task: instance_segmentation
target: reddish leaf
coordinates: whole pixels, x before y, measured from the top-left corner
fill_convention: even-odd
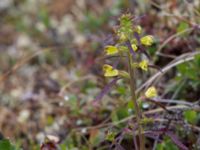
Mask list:
[[[55,143],[50,141],[49,142],[43,143],[40,149],[41,150],[58,150],[58,149]]]
[[[120,78],[115,78],[115,79],[111,81],[111,82],[107,84],[97,97],[95,98],[94,103],[95,103],[101,100],[103,97],[105,95],[109,92],[111,88]]]

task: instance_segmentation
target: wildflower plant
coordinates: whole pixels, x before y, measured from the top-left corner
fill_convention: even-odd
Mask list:
[[[105,46],[105,48],[104,52],[106,56],[114,56],[125,57],[127,62],[125,63],[129,66],[127,70],[118,69],[118,65],[114,65],[106,64],[103,65],[103,72],[105,77],[110,78],[114,78],[114,79],[103,91],[96,99],[97,100],[103,97],[109,90],[114,83],[119,79],[123,78],[129,80],[131,93],[131,98],[134,106],[134,110],[136,117],[137,124],[138,128],[139,144],[141,150],[144,150],[145,141],[142,124],[144,117],[143,119],[142,111],[139,105],[138,101],[139,97],[136,93],[136,70],[139,69],[143,71],[146,73],[150,67],[148,57],[148,51],[146,51],[146,48],[150,46],[154,43],[154,39],[152,35],[147,35],[143,36],[142,27],[134,23],[134,19],[131,14],[128,13],[123,15],[119,18],[119,26],[116,28],[115,33],[116,38],[117,36],[117,41],[115,45],[109,45]],[[155,87],[151,87],[145,92],[144,96],[147,98],[157,97],[157,92]],[[142,57],[142,55],[144,55],[147,57]],[[142,58],[146,58],[147,59],[142,59]]]
[[[120,145],[120,141],[122,141],[124,135],[129,134],[133,135],[134,149],[139,150],[145,150],[145,136],[149,136],[154,138],[156,143],[160,136],[170,138],[173,143],[181,149],[188,150],[188,148],[183,144],[180,141],[172,131],[171,133],[170,124],[172,120],[177,120],[183,121],[182,116],[170,110],[162,104],[162,100],[159,100],[158,93],[156,87],[151,86],[144,91],[139,93],[136,92],[137,86],[136,81],[138,80],[137,75],[138,71],[145,74],[148,73],[150,67],[157,69],[162,72],[158,67],[150,63],[150,56],[148,51],[148,47],[152,46],[154,42],[154,37],[151,35],[144,35],[143,31],[141,26],[136,25],[135,21],[131,14],[128,13],[123,15],[119,19],[119,26],[115,30],[115,34],[116,40],[115,44],[107,45],[105,46],[104,53],[106,56],[106,58],[110,58],[114,57],[119,58],[117,61],[111,64],[105,63],[103,66],[103,73],[106,78],[113,79],[108,84],[96,98],[93,104],[97,104],[98,101],[102,99],[104,95],[108,93],[110,90],[116,83],[119,79],[123,79],[128,81],[130,89],[131,97],[131,101],[133,105],[133,110],[126,110],[134,113],[134,115],[136,122],[128,122],[131,124],[127,124],[117,136],[111,132],[108,134],[106,139],[112,140],[111,150],[113,145],[119,149],[123,149]],[[161,123],[159,127],[156,121],[156,117],[146,117],[145,114],[147,113],[143,113],[141,105],[143,101],[151,102],[162,108],[166,113],[167,122],[163,129]],[[121,60],[125,61],[125,68],[121,64]],[[150,130],[147,128],[150,127]]]

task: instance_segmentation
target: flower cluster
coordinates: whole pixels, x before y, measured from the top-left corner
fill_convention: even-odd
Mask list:
[[[154,40],[153,36],[151,35],[142,36],[142,30],[141,26],[137,25],[134,25],[132,20],[133,20],[131,15],[129,14],[125,14],[123,15],[122,15],[119,21],[120,21],[120,25],[117,29],[116,32],[117,38],[118,36],[118,41],[116,45],[107,45],[105,48],[105,54],[110,56],[111,55],[118,55],[129,52],[129,49],[125,43],[128,41],[130,41],[131,46],[134,53],[138,52],[138,53],[143,51],[140,49],[149,46],[150,46],[153,44]],[[105,78],[106,77],[114,77],[119,75],[119,71],[111,66],[106,64],[103,68]],[[133,66],[141,69],[145,71],[149,71],[148,70],[149,63],[147,59],[143,59],[142,61],[141,59],[139,63],[135,62],[131,65]],[[141,39],[140,37],[141,35]]]
[[[110,56],[122,56],[122,55],[127,57],[131,54],[132,56],[135,55],[133,61],[131,65],[131,67],[135,68],[139,68],[144,71],[148,71],[149,63],[150,62],[146,59],[141,59],[140,57],[136,57],[139,54],[143,53],[145,54],[149,52],[145,51],[145,53],[144,53],[144,49],[149,46],[150,46],[154,43],[154,39],[152,35],[147,35],[143,36],[142,27],[138,25],[133,25],[134,20],[130,14],[123,14],[119,20],[120,24],[116,31],[116,35],[118,38],[117,44],[113,45],[109,45],[105,46],[105,55]],[[125,71],[120,70],[110,65],[106,64],[103,66],[104,76],[107,77],[114,77],[118,76],[123,77],[130,77],[129,73]],[[150,87],[145,93],[145,97],[148,98],[152,98],[157,96],[157,91],[155,87]]]
[[[120,57],[119,62],[120,60],[124,60],[127,62],[128,70],[129,71],[118,69],[118,65],[117,67],[118,61],[115,65],[111,66],[113,65],[104,64],[103,69],[105,78],[106,77],[115,77],[115,79],[111,82],[104,88],[102,92],[97,98],[98,99],[102,98],[102,94],[103,95],[108,92],[113,84],[115,84],[118,79],[124,78],[128,78],[130,82],[131,99],[133,103],[136,117],[136,121],[138,125],[138,133],[140,145],[140,149],[144,149],[144,144],[142,134],[143,128],[143,124],[147,122],[151,122],[153,121],[147,118],[143,118],[142,112],[139,104],[138,103],[138,96],[136,92],[136,81],[137,79],[135,75],[135,70],[139,68],[143,71],[148,71],[149,66],[153,66],[148,64],[149,63],[148,59],[143,59],[146,57],[141,57],[142,55],[141,54],[148,56],[148,51],[146,51],[146,48],[154,43],[154,39],[152,35],[143,35],[142,27],[134,24],[134,19],[130,14],[126,14],[121,16],[119,20],[120,24],[118,28],[116,30],[117,41],[115,45],[109,45],[105,46],[105,55],[109,56]],[[152,86],[152,87],[148,88],[144,93],[144,97],[147,99],[151,100],[151,98],[153,98],[157,96],[157,92],[156,88]],[[112,139],[109,134],[108,135],[109,138]]]

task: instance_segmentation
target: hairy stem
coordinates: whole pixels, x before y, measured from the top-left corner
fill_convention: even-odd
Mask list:
[[[136,115],[136,118],[138,126],[138,131],[140,146],[140,150],[144,150],[144,136],[142,132],[143,129],[142,128],[141,123],[140,125],[142,116],[141,111],[138,105],[137,100],[136,91],[135,93],[136,89],[135,77],[135,73],[134,69],[131,64],[132,64],[133,61],[132,56],[129,52],[128,54],[128,63],[129,67],[130,81],[130,86],[132,98],[133,102]]]

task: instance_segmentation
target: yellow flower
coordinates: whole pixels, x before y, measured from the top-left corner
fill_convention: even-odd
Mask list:
[[[152,86],[153,87],[148,88],[146,92],[145,93],[146,98],[152,98],[157,96],[157,92],[156,88]]]
[[[127,38],[125,34],[123,33],[118,33],[119,39],[119,40],[123,42],[127,40]]]
[[[141,26],[137,25],[135,28],[135,31],[139,34],[141,34],[142,30]]]
[[[136,44],[133,44],[131,45],[134,51],[137,51],[138,48]]]
[[[139,67],[143,70],[147,71],[148,69],[148,61],[147,60],[143,60],[139,63]]]
[[[153,43],[153,36],[149,35],[145,36],[141,38],[141,43],[146,46],[151,46]]]
[[[119,71],[118,70],[113,68],[112,66],[106,64],[103,66],[104,76],[107,77],[113,77],[118,75],[119,73]]]
[[[117,47],[110,45],[106,46],[105,49],[106,55],[112,55],[118,53],[118,51]]]

